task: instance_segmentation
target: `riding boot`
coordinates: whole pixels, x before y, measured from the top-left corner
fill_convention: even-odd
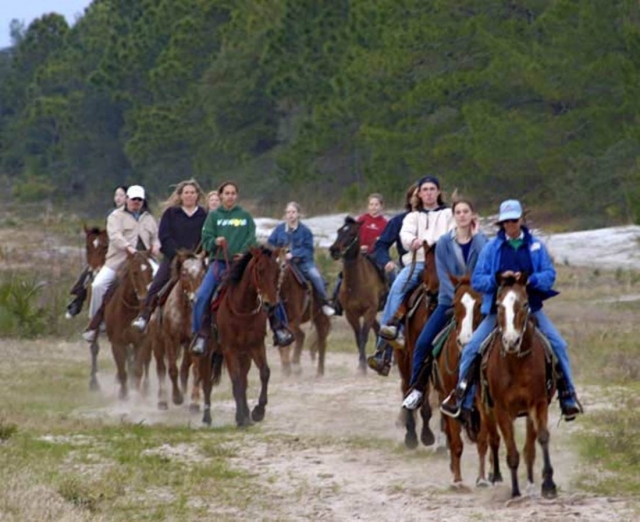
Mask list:
[[[379,339],[376,351],[375,353],[367,358],[367,363],[369,367],[380,375],[385,377],[389,375],[393,353],[393,348],[383,340]]]
[[[423,391],[427,386],[432,371],[433,357],[429,353],[426,358],[422,363],[417,381],[412,385],[402,404],[402,407],[408,410],[414,410],[418,408],[422,402],[424,395]]]
[[[447,416],[454,418],[458,418],[461,414],[462,405],[467,394],[473,383],[481,361],[481,356],[477,355],[471,364],[466,375],[460,377],[457,386],[441,404],[440,407],[440,411]]]
[[[583,413],[583,410],[573,390],[571,390],[568,382],[563,372],[559,363],[557,363],[555,367],[556,375],[556,385],[558,393],[558,398],[563,418],[568,422],[574,420],[578,414]]]
[[[279,303],[268,310],[268,318],[270,327],[274,334],[273,343],[275,346],[284,347],[288,346],[295,341],[295,337],[286,324],[286,314],[283,304]]]
[[[331,299],[331,303],[335,313],[334,315],[341,316],[343,313],[343,308],[339,299],[339,294],[342,282],[342,275],[341,271],[338,275],[333,293]]]

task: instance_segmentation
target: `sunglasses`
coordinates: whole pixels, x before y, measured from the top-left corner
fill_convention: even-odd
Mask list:
[[[135,198],[131,198],[132,201],[142,202],[143,200],[143,198],[139,198],[137,197]]]

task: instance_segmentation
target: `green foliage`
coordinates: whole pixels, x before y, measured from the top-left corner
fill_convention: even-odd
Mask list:
[[[640,220],[640,135],[637,124],[640,102],[640,6],[630,1],[580,2],[573,0],[537,0],[525,3],[500,0],[360,0],[356,1],[268,0],[263,2],[212,0],[96,0],[71,29],[60,15],[45,15],[26,28],[13,27],[13,48],[0,55],[0,169],[24,184],[35,172],[55,187],[52,197],[93,205],[119,183],[142,182],[153,191],[166,192],[178,179],[195,176],[208,188],[231,176],[243,185],[243,194],[269,206],[301,192],[310,201],[320,193],[345,206],[372,190],[384,192],[388,201],[401,201],[406,185],[428,171],[438,174],[449,192],[456,187],[492,208],[503,197],[521,197],[527,205],[566,216],[584,216],[581,223],[588,226]]]
[[[42,307],[37,303],[43,284],[34,280],[27,280],[11,276],[4,281],[0,282],[0,335],[5,336],[33,337],[43,332],[46,325]]]

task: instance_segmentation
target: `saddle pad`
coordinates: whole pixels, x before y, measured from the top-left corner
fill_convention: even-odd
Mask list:
[[[287,265],[289,268],[296,281],[302,286],[306,287],[307,285],[307,281],[298,267],[295,262],[288,262]]]
[[[226,294],[227,288],[226,286],[223,287],[218,289],[217,293],[213,296],[211,303],[211,310],[215,312],[219,309],[220,304],[225,294]]]
[[[455,330],[456,323],[455,320],[451,320],[436,337],[432,343],[433,348],[432,353],[434,359],[438,358],[451,332]]]

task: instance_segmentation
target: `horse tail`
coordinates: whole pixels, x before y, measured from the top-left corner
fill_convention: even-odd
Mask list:
[[[216,386],[220,384],[223,366],[224,358],[223,354],[217,351],[212,354],[212,374],[211,381],[213,386]]]

